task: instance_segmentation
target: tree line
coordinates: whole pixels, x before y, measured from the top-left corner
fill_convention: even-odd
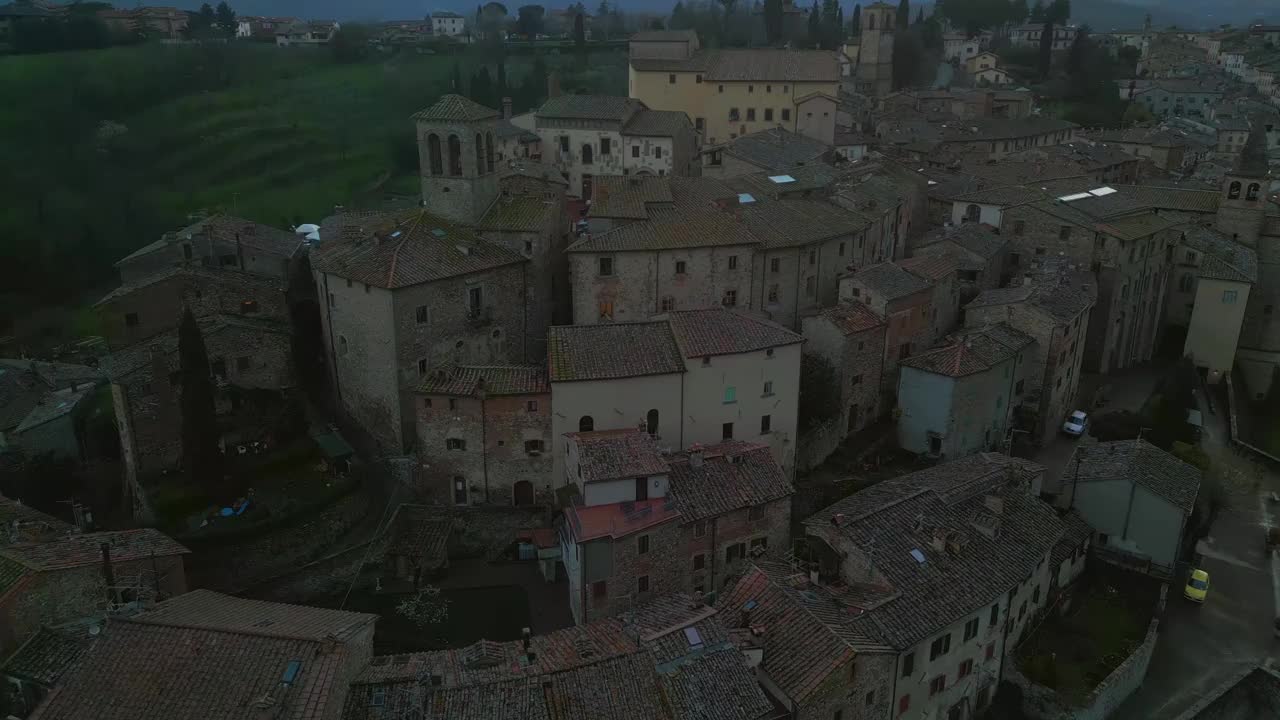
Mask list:
[[[10,33],[10,51],[17,54],[29,54],[105,48],[110,46],[135,44],[154,39],[159,34],[142,20],[136,21],[123,28],[118,25],[110,25],[100,16],[101,12],[115,9],[110,3],[89,1],[71,3],[62,13],[43,17],[20,17],[13,22]],[[182,35],[186,39],[207,39],[221,37],[234,37],[237,27],[236,12],[223,0],[215,7],[205,2],[197,12],[188,12],[187,25]]]

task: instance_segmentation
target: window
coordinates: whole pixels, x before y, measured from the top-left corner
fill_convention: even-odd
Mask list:
[[[768,289],[767,296],[767,302],[772,303],[777,303],[779,300],[779,284],[771,284]]]
[[[662,313],[667,313],[672,312],[675,308],[675,299],[671,296],[664,296],[661,300],[660,308]]]
[[[431,398],[425,398],[423,402],[423,406],[427,409],[431,409],[433,404]]]
[[[612,276],[614,273],[613,262],[613,258],[609,257],[602,257],[598,259],[598,274],[601,276]]]
[[[569,153],[569,136],[564,135],[559,137],[560,152],[564,153]]]
[[[718,85],[718,91],[719,93],[723,93],[724,91],[724,85]]]
[[[1233,181],[1229,186],[1228,199],[1238,199],[1241,191],[1241,183],[1237,181]]]
[[[761,415],[760,432],[762,434],[767,434],[771,432],[771,415]]]
[[[1019,605],[1018,620],[1022,620],[1025,616],[1027,608],[1027,604],[1025,600]]]
[[[650,540],[648,535],[640,535],[637,540],[637,554],[648,554],[650,547]]]
[[[233,266],[237,265],[237,256],[233,254],[229,254],[220,256],[219,261],[220,266],[226,267],[227,266]],[[348,287],[351,287],[350,282],[348,279]]]
[[[958,672],[958,679],[966,677],[972,673],[974,664],[972,659],[966,659],[960,664]]]
[[[130,327],[134,327],[138,326],[140,322],[139,315],[136,313],[127,313],[125,316],[125,320],[126,326]]]
[[[585,165],[589,165],[593,163],[593,147],[589,144],[583,144],[581,150],[581,162]]]
[[[733,439],[733,431],[734,423],[731,422],[727,423],[722,423],[722,440],[729,440]]]
[[[735,122],[739,121],[740,117],[738,108],[734,107],[729,109],[728,118],[731,121]]]
[[[1251,201],[1256,201],[1258,198],[1260,190],[1260,183],[1251,183],[1248,187],[1246,195],[1246,200]]]
[[[632,145],[631,148],[633,158],[640,158],[640,146],[636,145]]]
[[[1043,247],[1037,247],[1035,250],[1035,255],[1042,256],[1046,254],[1046,249]]]
[[[592,583],[592,594],[593,598],[601,599],[607,597],[607,586],[606,581],[602,580]]]
[[[426,324],[429,318],[428,307],[424,305],[422,306],[418,306],[415,310],[415,320],[417,324]]]
[[[810,250],[808,256],[808,263],[811,267],[816,264],[816,250]]]
[[[1031,602],[1034,604],[1038,604],[1040,599],[1040,587],[1037,585],[1034,589]]]
[[[861,384],[862,380],[862,374],[860,373],[855,375],[851,379],[851,387],[855,387]]]
[[[874,705],[875,697],[874,691],[868,691],[865,696],[865,705],[869,707]]]
[[[732,386],[729,386],[724,389],[724,395],[723,404],[731,404],[736,402],[736,387]]]
[[[481,287],[470,287],[467,292],[468,306],[469,312],[473,315],[479,315],[483,304],[483,291]]]
[[[950,647],[950,634],[948,633],[936,639],[931,643],[930,650],[930,661],[934,660],[943,655],[948,654]]]
[[[685,261],[681,260],[675,262],[675,274],[680,275],[686,274],[687,265]]]
[[[462,176],[462,164],[460,140],[456,135],[450,135],[448,139],[448,148],[449,176]]]
[[[419,359],[417,365],[419,377],[423,377],[427,374],[428,368],[428,362],[425,358],[423,359]]]
[[[985,659],[990,660],[994,658],[995,652],[995,643],[991,643],[986,646],[985,653]]]
[[[707,367],[711,366],[711,356],[703,356],[701,364],[703,367]]]
[[[999,620],[999,603],[996,603],[991,606],[989,620],[989,626],[992,627],[996,626]]]
[[[695,83],[697,84],[701,84],[703,80],[703,76],[700,74],[696,74],[695,77]]]
[[[907,694],[900,697],[898,704],[898,712],[900,716],[906,714],[910,707],[910,695]]]
[[[663,151],[661,147],[654,146],[653,151],[653,155],[655,159],[661,159]],[[663,175],[664,171],[659,169],[659,176]]]
[[[747,108],[746,113],[746,121],[755,121],[756,117],[756,113],[755,108]]]
[[[784,122],[790,121],[790,117],[791,113],[789,108],[782,108],[780,112],[781,112],[781,118]]]
[[[726,307],[732,307],[736,306],[737,291],[733,289],[725,291],[722,301],[722,305]]]
[[[1062,240],[1066,240],[1070,239],[1072,228],[1065,225],[1060,227],[1059,234],[1059,238]]]
[[[969,204],[965,211],[964,222],[979,222],[981,214],[981,207],[975,204]]]
[[[452,451],[466,451],[466,443],[464,439],[454,438],[448,438],[446,441],[446,449]]]
[[[979,620],[975,617],[966,622],[963,633],[963,639],[967,641],[977,636],[979,625]]]
[[[676,75],[674,74],[669,74],[668,79],[669,84],[676,84]]]
[[[698,554],[693,557],[692,568],[696,571],[704,569],[705,565],[705,554]]]
[[[1234,290],[1224,290],[1222,297],[1222,304],[1234,304],[1237,302],[1238,292]]]
[[[693,534],[695,538],[699,538],[705,536],[706,530],[706,525],[705,521],[699,521],[694,523],[693,528]]]
[[[530,412],[538,412],[538,400],[530,400],[524,404],[524,409]]]
[[[914,672],[914,650],[904,655],[902,664],[901,675],[903,677],[908,677]]]
[[[250,358],[246,356],[242,356],[236,358],[236,367],[238,372],[248,371],[250,368]]]
[[[930,697],[936,695],[944,690],[946,686],[946,679],[945,674],[934,678],[930,681],[929,688],[929,693]]]
[[[731,563],[738,559],[745,557],[745,545],[742,543],[737,543],[727,547],[725,554],[726,563]]]
[[[1183,273],[1179,279],[1179,290],[1182,292],[1189,292],[1193,290],[1194,284],[1194,276],[1190,273]]]
[[[729,256],[728,261],[728,269],[731,270],[737,269],[738,263],[738,258],[735,254],[734,256]]]
[[[649,592],[649,576],[639,576],[637,579],[637,592],[641,594]]]
[[[579,421],[578,428],[579,426],[579,432],[589,432],[594,430],[594,422],[592,416],[582,416]]]
[[[1015,236],[1020,236],[1024,234],[1025,230],[1025,221],[1021,220],[1015,220],[1013,226],[1013,232]]]
[[[1266,305],[1263,309],[1263,314],[1270,316],[1273,312],[1273,305]]]
[[[773,122],[773,108],[767,108],[763,110],[764,114],[764,120],[767,122]]]
[[[753,555],[758,555],[762,554],[767,550],[768,540],[766,537],[761,537],[757,538],[753,538],[750,542],[750,548]],[[761,509],[760,517],[754,519],[762,519],[763,515],[763,510]]]
[[[608,300],[601,300],[598,304],[598,310],[599,318],[605,320],[613,320],[613,302]]]
[[[845,254],[846,246],[846,242],[841,242],[838,247],[838,256],[843,257]]]
[[[832,720],[843,720],[843,710],[838,709],[833,712]]]

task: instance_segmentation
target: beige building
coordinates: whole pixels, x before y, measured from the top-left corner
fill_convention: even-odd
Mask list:
[[[552,327],[550,335],[549,369],[552,397],[553,478],[563,483],[566,433],[644,427],[662,448],[685,449],[696,443],[710,445],[731,439],[765,444],[784,467],[792,468],[797,424],[801,336],[778,325],[740,311],[715,309],[672,313],[650,321]]]
[[[690,119],[683,112],[650,110],[642,102],[629,98],[598,95],[562,95],[548,99],[536,112],[534,127],[543,149],[543,160],[560,169],[568,181],[570,195],[591,199],[594,179],[609,175],[691,176],[699,174],[698,139]]]
[[[832,51],[767,49],[702,49],[694,30],[643,32],[630,38],[628,94],[653,109],[679,111],[690,117],[705,143],[714,144],[774,126],[811,134],[828,143],[833,139],[840,74],[839,54]]]
[[[1251,291],[1257,281],[1257,254],[1253,249],[1212,228],[1190,225],[1181,229],[1174,251],[1173,277],[1170,284],[1166,324],[1187,330],[1183,353],[1191,357],[1194,364],[1207,374],[1208,379],[1215,382],[1233,369]]]

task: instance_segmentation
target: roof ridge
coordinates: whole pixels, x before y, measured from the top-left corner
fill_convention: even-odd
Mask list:
[[[275,633],[267,632],[261,629],[216,627],[172,621],[156,621],[144,619],[142,614],[130,617],[118,617],[110,618],[110,622],[123,623],[138,626],[145,626],[202,631],[221,634],[306,642],[317,644],[323,642],[324,638],[297,634]]]
[[[420,225],[424,212],[419,212],[416,216],[412,227],[406,232],[404,232],[401,239],[397,244],[392,253],[392,258],[388,270],[387,281],[388,287],[393,284],[400,253],[401,250],[409,240]]]

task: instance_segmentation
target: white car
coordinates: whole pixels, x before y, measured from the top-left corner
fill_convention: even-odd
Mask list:
[[[1067,434],[1078,437],[1083,435],[1088,424],[1088,416],[1085,412],[1077,410],[1072,413],[1063,424],[1062,431]]]

